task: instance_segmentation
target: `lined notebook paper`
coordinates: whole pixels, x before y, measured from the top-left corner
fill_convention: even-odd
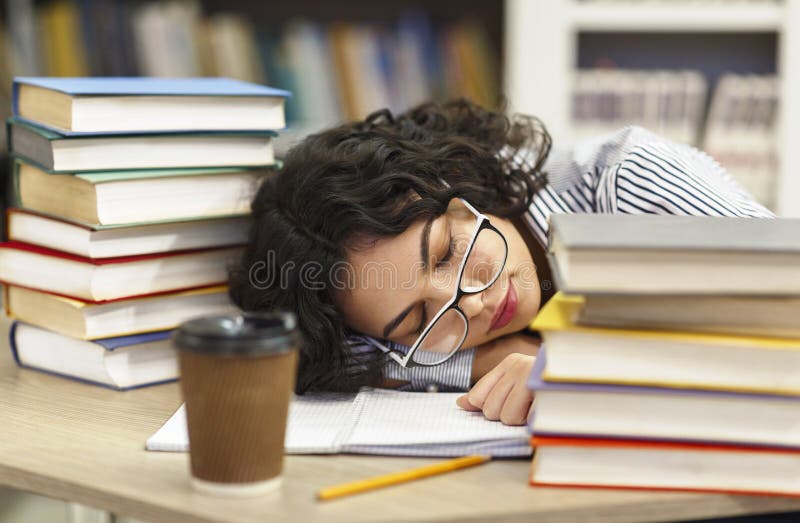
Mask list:
[[[309,394],[294,398],[290,406],[284,451],[289,454],[351,453],[414,456],[457,456],[469,454],[487,454],[497,457],[527,456],[531,454],[529,435],[525,427],[512,427],[485,419],[481,413],[463,411],[455,403],[460,393],[416,393],[377,389],[364,389],[356,395]],[[188,451],[188,441],[184,406],[179,409],[147,442],[146,449],[156,451]]]

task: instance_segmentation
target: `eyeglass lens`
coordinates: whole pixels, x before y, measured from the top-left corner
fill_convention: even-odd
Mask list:
[[[463,292],[476,293],[487,289],[496,281],[504,266],[507,254],[507,248],[504,240],[495,230],[483,229],[478,235],[464,267],[464,271],[459,285]],[[436,365],[446,360],[460,347],[467,335],[467,319],[457,310],[449,308],[436,322],[421,342],[419,347],[412,357],[415,362],[425,365]]]

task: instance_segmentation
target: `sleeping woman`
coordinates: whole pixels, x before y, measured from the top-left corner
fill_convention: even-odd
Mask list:
[[[519,115],[509,118],[463,99],[441,104],[427,103],[396,116],[382,109],[361,120],[308,136],[288,153],[279,172],[263,183],[252,203],[253,223],[248,247],[231,274],[231,297],[245,311],[283,309],[295,312],[303,337],[296,391],[351,391],[363,386],[464,391],[457,404],[508,424],[524,424],[533,398],[525,385],[539,346],[539,338],[526,328],[555,290],[545,256],[549,216],[554,213],[613,213],[772,217],[772,213],[754,201],[713,158],[689,146],[677,144],[635,126],[558,150],[537,118]]]

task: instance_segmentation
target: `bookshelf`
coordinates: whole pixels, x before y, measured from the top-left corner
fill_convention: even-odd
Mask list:
[[[700,46],[705,46],[702,35],[708,35],[709,43],[723,38],[773,38],[774,46],[770,55],[761,59],[772,64],[753,64],[741,66],[747,68],[774,68],[779,78],[780,101],[777,130],[780,165],[775,188],[774,210],[783,217],[800,217],[800,150],[795,143],[800,137],[800,0],[775,1],[703,0],[672,2],[661,0],[638,2],[630,0],[604,1],[553,0],[548,2],[532,2],[525,0],[505,0],[506,30],[504,36],[504,83],[511,110],[538,115],[547,125],[556,140],[569,141],[572,133],[570,118],[573,71],[579,66],[582,36],[595,35],[623,38],[626,44],[635,49],[637,38],[646,38],[655,34],[666,40],[672,39],[677,45],[664,53],[673,53],[672,60],[659,57],[653,67],[675,67],[673,62],[682,60],[678,43],[692,37]],[[688,55],[687,62],[697,58]]]

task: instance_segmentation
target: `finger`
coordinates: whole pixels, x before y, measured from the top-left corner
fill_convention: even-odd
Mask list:
[[[495,421],[500,419],[501,412],[504,404],[507,400],[508,395],[514,386],[515,381],[507,373],[495,386],[488,394],[482,408],[484,415],[487,419]]]
[[[499,416],[500,421],[506,425],[524,425],[527,421],[528,413],[533,400],[533,394],[523,383],[515,382],[502,407]]]
[[[518,359],[519,355],[510,355],[505,358],[495,367],[485,374],[472,388],[467,395],[468,402],[474,406],[482,409],[486,398],[501,378],[505,375],[507,371],[514,363]]]
[[[480,408],[473,405],[469,402],[467,394],[465,394],[457,398],[457,405],[463,409],[467,411],[476,412],[481,410]]]

